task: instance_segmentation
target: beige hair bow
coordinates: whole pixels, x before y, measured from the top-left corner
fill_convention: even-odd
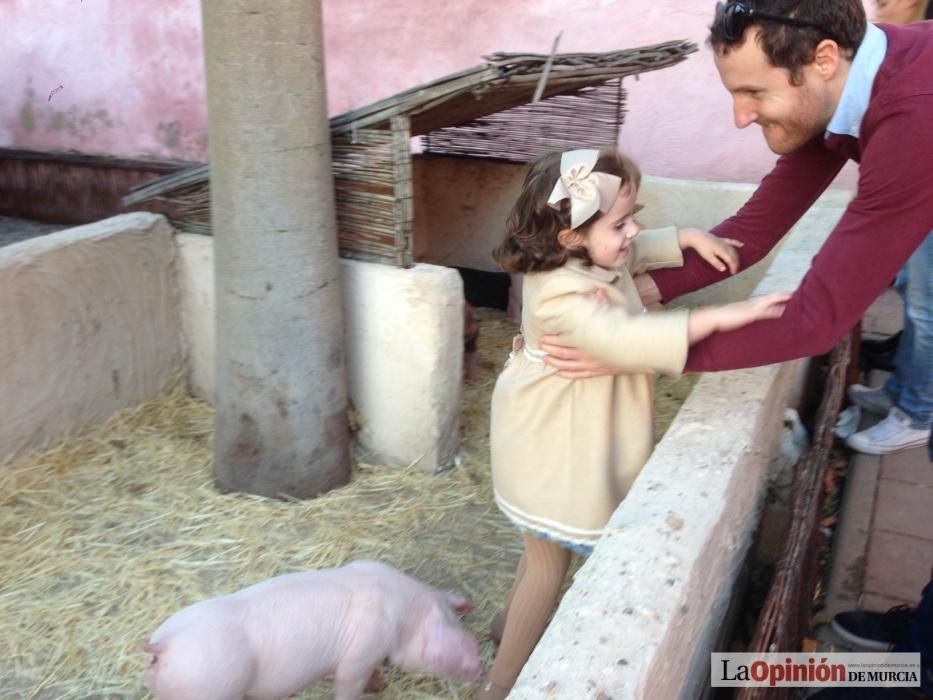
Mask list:
[[[549,196],[548,203],[558,209],[562,200],[569,199],[571,203],[571,228],[575,229],[586,221],[597,211],[606,212],[613,205],[621,186],[621,178],[615,175],[593,171],[599,157],[599,151],[592,149],[581,149],[564,152],[561,157],[560,171],[561,175]]]

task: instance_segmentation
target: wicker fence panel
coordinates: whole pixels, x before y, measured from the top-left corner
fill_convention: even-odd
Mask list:
[[[494,113],[463,125],[436,130],[423,137],[425,152],[439,154],[503,159],[518,162],[529,162],[549,152],[582,147],[611,147],[615,145],[624,119],[625,94],[619,78],[594,86]]]
[[[391,263],[404,266],[410,264],[410,254],[407,260],[403,253],[410,249],[410,238],[399,243],[399,222],[397,198],[397,179],[399,175],[397,166],[398,136],[392,129],[362,129],[334,135],[332,139],[332,163],[335,180],[338,243],[341,256],[366,260]],[[408,176],[410,192],[410,167]]]
[[[829,370],[816,418],[816,425],[811,446],[797,464],[793,489],[793,506],[790,529],[751,643],[747,651],[762,653],[798,651],[808,629],[812,611],[812,602],[818,571],[818,547],[819,507],[825,473],[834,438],[832,430],[837,418],[845,391],[845,380],[851,352],[852,338],[851,334],[836,345],[829,358]],[[795,700],[798,696],[798,688],[774,688],[746,687],[737,691],[736,700]]]

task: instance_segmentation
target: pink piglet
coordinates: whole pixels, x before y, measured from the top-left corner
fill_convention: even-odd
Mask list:
[[[356,700],[379,680],[377,668],[386,659],[405,670],[426,670],[475,682],[483,672],[476,641],[459,623],[456,615],[472,608],[468,600],[454,594],[435,590],[383,563],[359,560],[340,568],[282,575],[227,595],[192,604],[171,616],[154,632],[144,646],[147,653],[146,683],[157,700],[274,700],[287,697],[328,676],[334,675],[336,700]]]

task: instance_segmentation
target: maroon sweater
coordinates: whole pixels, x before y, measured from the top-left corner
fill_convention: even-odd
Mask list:
[[[900,27],[882,25],[888,40],[887,52],[873,83],[870,101],[861,123],[858,139],[831,134],[780,158],[746,205],[736,215],[712,229],[715,234],[744,241],[740,253],[743,270],[763,258],[819,197],[850,158],[860,163],[857,194],[816,256],[780,319],[757,322],[731,332],[716,333],[691,348],[684,371],[720,371],[757,366],[825,353],[849,331],[888,284],[933,227],[933,21]],[[685,251],[685,265],[681,268],[653,271],[651,275],[666,301],[725,278],[691,251]]]

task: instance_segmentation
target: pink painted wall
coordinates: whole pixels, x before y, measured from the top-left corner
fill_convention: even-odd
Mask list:
[[[0,107],[0,146],[45,150],[76,150],[81,152],[126,155],[145,155],[192,160],[203,160],[206,149],[206,114],[199,0],[0,0],[0,24],[3,40],[0,44],[0,82],[4,86]],[[62,89],[50,97],[59,85]]]
[[[547,53],[557,32],[563,32],[559,51],[604,51],[678,39],[690,39],[702,47],[681,65],[628,80],[629,112],[620,144],[649,174],[690,179],[756,182],[774,162],[756,126],[739,132],[733,125],[730,101],[719,80],[704,41],[714,2],[704,0],[520,0],[444,3],[434,0],[324,0],[328,97],[333,115],[480,62],[483,54],[501,50]],[[41,149],[74,149],[85,152],[204,160],[207,149],[199,0],[0,0],[0,21],[5,39],[0,48],[5,97],[0,106],[0,145]],[[852,168],[848,169],[839,184],[853,186]],[[47,99],[59,84],[64,89]]]

